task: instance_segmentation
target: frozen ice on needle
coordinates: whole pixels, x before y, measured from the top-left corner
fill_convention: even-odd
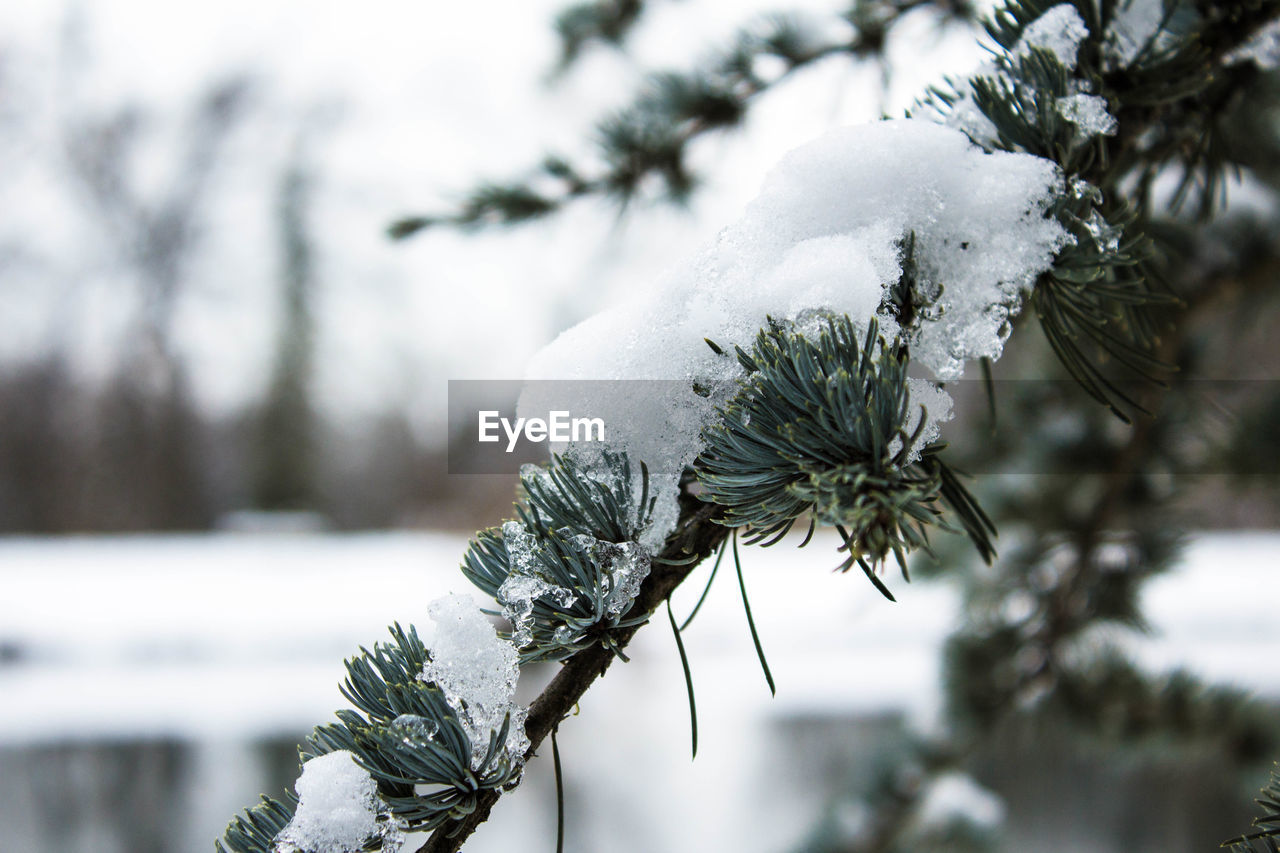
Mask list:
[[[1074,124],[1082,136],[1115,135],[1117,128],[1116,118],[1109,112],[1105,98],[1093,95],[1079,93],[1059,98],[1056,103],[1059,113],[1066,119]]]

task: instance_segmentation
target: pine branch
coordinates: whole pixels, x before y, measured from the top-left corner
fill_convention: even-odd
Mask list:
[[[596,42],[619,48],[645,11],[646,5],[642,0],[591,0],[565,8],[556,17],[554,26],[561,41],[561,54],[556,71],[562,73],[575,63],[589,44]]]
[[[625,613],[609,613],[605,603],[619,584],[590,548],[631,546],[645,516],[647,491],[633,504],[634,490],[587,483],[558,461],[546,490],[530,487],[510,534],[480,534],[468,555],[467,575],[496,598],[515,571],[521,535],[536,540],[538,564],[528,577],[547,577],[574,593],[573,623],[553,609],[537,613],[543,632],[532,651],[543,659],[568,659],[529,711],[527,760],[693,568],[723,542],[728,527],[745,526],[760,536],[782,536],[805,511],[841,529],[850,556],[876,581],[871,565],[892,553],[906,571],[905,551],[928,547],[923,531],[938,501],[963,516],[962,527],[988,557],[990,521],[933,456],[921,457],[919,482],[889,481],[904,471],[917,437],[904,430],[905,358],[876,340],[873,328],[863,346],[831,325],[829,336],[807,349],[778,329],[763,334],[752,352],[738,351],[751,393],[720,411],[728,425],[698,465],[710,502],[683,491],[679,523]],[[1185,50],[1152,54],[1151,66],[1163,72],[1147,80],[1140,62],[1107,79],[1096,55],[1100,26],[1092,4],[1079,3],[1095,34],[1082,53],[1078,82],[1105,83],[1120,106],[1116,134],[1079,140],[1045,105],[1069,90],[1066,66],[1044,50],[1015,51],[1016,40],[1044,3],[1014,3],[991,32],[1007,53],[999,75],[974,81],[970,92],[996,129],[993,146],[1049,156],[1080,183],[1055,213],[1077,238],[1036,290],[1045,330],[1068,366],[1081,370],[1104,400],[1116,405],[1104,376],[1083,359],[1078,338],[1084,333],[1106,352],[1140,369],[1171,359],[1188,323],[1161,339],[1145,309],[1164,303],[1147,281],[1155,265],[1140,232],[1149,213],[1140,202],[1131,220],[1118,200],[1103,197],[1124,174],[1114,166],[1136,156],[1152,132],[1189,114],[1216,118],[1233,95],[1189,79],[1240,41],[1219,33],[1199,33]],[[952,697],[979,706],[980,729],[1013,712],[1033,690],[1082,687],[1064,650],[1091,624],[1137,618],[1128,602],[1142,575],[1111,597],[1097,557],[1118,517],[1151,507],[1133,496],[1135,480],[1161,447],[1159,426],[1148,420],[1134,429],[1119,458],[1124,464],[1071,531],[1072,562],[1036,599],[1045,618],[1029,633],[1001,625],[951,644],[953,672],[1008,666],[1021,651],[1039,653],[1037,666],[1015,666],[1016,678],[975,703],[971,694]],[[545,171],[566,181],[568,195],[560,199],[509,187],[490,188],[454,221],[456,225],[537,217],[558,208],[566,198],[598,192],[630,200],[646,175],[659,174],[673,195],[693,188],[683,164],[683,147],[700,132],[741,121],[741,103],[760,92],[748,61],[735,78],[669,76],[655,79],[650,99],[606,126],[609,171],[588,181],[563,161],[548,163]],[[413,813],[413,779],[398,766],[379,764],[379,750],[396,748],[359,715],[340,711],[341,726],[319,729],[311,744],[317,750],[351,749],[386,786],[408,786],[392,806],[419,819],[414,828],[438,827],[420,851],[456,851],[487,816],[502,790],[519,774],[515,761],[500,765],[480,786],[471,783],[461,746],[440,755],[457,765],[447,810]],[[391,719],[400,687],[370,671],[366,679],[353,670],[352,699],[373,720]],[[1204,14],[1205,25],[1242,37],[1276,2],[1254,4],[1237,17]],[[849,45],[821,47],[815,55],[778,36],[768,48],[796,68],[825,52],[850,51]],[[1211,146],[1194,149],[1184,162],[1210,185],[1214,167]],[[234,829],[257,841],[284,814],[270,809],[262,821],[242,823]],[[821,421],[846,397],[850,406],[843,426]],[[1043,536],[1027,556],[1027,567],[1048,551]],[[478,765],[487,772],[506,727]],[[770,423],[778,428],[769,441],[751,445]],[[825,361],[840,361],[844,372],[822,370]],[[759,484],[773,477],[774,492],[764,496]],[[413,687],[421,703],[432,687]],[[910,315],[914,302],[905,300],[899,316]],[[889,501],[867,508],[867,495]],[[413,665],[397,675],[412,682]],[[375,649],[372,667],[383,669]]]
[[[679,203],[687,199],[699,182],[688,166],[689,145],[711,132],[739,126],[759,97],[802,69],[836,55],[856,60],[882,56],[888,32],[903,16],[919,8],[933,7],[947,20],[970,22],[975,15],[968,1],[957,0],[856,0],[842,18],[854,26],[851,38],[834,40],[819,37],[799,18],[779,15],[741,31],[732,46],[701,69],[683,73],[667,72],[652,75],[632,103],[596,123],[596,141],[602,168],[574,164],[559,155],[548,155],[529,181],[486,182],[469,193],[457,210],[448,213],[405,216],[389,226],[388,233],[395,239],[404,239],[429,227],[445,225],[467,229],[521,223],[557,212],[577,198],[602,197],[624,209],[658,183],[658,197]],[[781,62],[781,71],[766,77],[759,69],[765,58]]]
[[[1158,309],[1177,302],[1156,262],[1159,254],[1144,233],[1152,216],[1150,187],[1158,174],[1173,167],[1184,173],[1173,210],[1192,198],[1204,218],[1217,203],[1225,174],[1239,167],[1225,141],[1224,121],[1259,74],[1252,63],[1223,64],[1224,58],[1264,22],[1280,14],[1280,4],[1270,0],[1232,4],[1171,3],[1165,23],[1174,37],[1172,45],[1144,49],[1125,65],[1107,58],[1106,29],[1121,7],[1119,0],[1081,0],[1073,5],[1088,29],[1074,57],[1022,43],[1024,31],[1054,4],[1046,0],[1017,0],[996,13],[986,29],[1004,51],[992,68],[949,90],[933,90],[923,105],[955,120],[958,106],[969,103],[988,120],[991,129],[980,133],[962,116],[958,123],[983,147],[1028,153],[1056,161],[1069,179],[1071,192],[1061,201],[1057,216],[1074,238],[1039,281],[1029,301],[1055,353],[1084,390],[1123,419],[1142,408],[1100,364],[1108,361],[1123,367],[1125,374],[1156,382],[1168,375],[1169,365],[1152,356],[1161,332],[1153,318]],[[1114,126],[1105,132],[1081,135],[1062,113],[1061,99],[1083,95],[1114,112]]]
[[[964,766],[989,740],[1001,722],[1028,710],[1028,696],[1039,697],[1030,710],[1047,708],[1067,715],[1079,729],[1127,746],[1158,737],[1163,746],[1170,740],[1212,744],[1238,762],[1250,765],[1280,748],[1280,739],[1270,709],[1237,690],[1210,686],[1183,672],[1154,678],[1113,653],[1085,663],[1067,661],[1072,640],[1111,615],[1098,592],[1108,585],[1096,556],[1115,539],[1116,531],[1138,519],[1158,517],[1165,526],[1173,494],[1158,500],[1137,485],[1153,460],[1162,458],[1168,433],[1155,428],[1159,420],[1143,419],[1130,432],[1090,508],[1078,525],[1062,517],[1069,499],[1058,489],[1049,501],[1058,515],[1053,523],[1036,525],[1050,531],[1071,525],[1077,554],[1049,596],[1051,617],[1044,630],[1030,639],[1014,631],[998,630],[979,635],[955,634],[948,644],[951,720],[972,722],[948,743],[935,746],[944,759],[926,765],[924,778],[916,781],[914,796],[889,799],[876,807],[869,822],[875,829],[849,853],[880,853],[890,850],[913,818],[920,793],[937,773]],[[1172,360],[1225,299],[1272,287],[1280,260],[1280,243],[1180,283],[1189,294],[1180,324],[1161,342],[1161,356]],[[1264,831],[1232,840],[1230,853],[1274,853],[1272,837],[1280,828],[1260,819]],[[1016,657],[1038,649],[1043,666],[1030,670],[1013,668],[1017,681],[1000,687],[988,679]],[[1026,563],[1006,570],[1015,583],[1026,585],[1038,550],[1006,555],[1004,563]],[[1140,577],[1151,577],[1156,567],[1168,566],[1174,550],[1151,554],[1152,567]],[[993,601],[972,599],[965,607],[971,613],[991,612]],[[956,693],[959,684],[971,685],[964,699]],[[1280,802],[1273,789],[1267,795]]]
[[[1229,853],[1277,853],[1280,849],[1280,790],[1280,768],[1273,771],[1270,783],[1261,793],[1257,803],[1265,809],[1265,814],[1254,820],[1255,830],[1223,843],[1223,848],[1229,848]]]
[[[683,496],[682,521],[655,562],[653,571],[643,584],[631,613],[652,614],[693,570],[698,562],[710,555],[726,536],[726,528],[718,524],[723,512],[719,507],[701,502],[687,494]],[[568,716],[591,684],[606,672],[618,653],[599,643],[579,652],[569,659],[547,687],[530,706],[525,730],[531,744],[526,758],[532,758],[542,741]],[[454,853],[487,817],[498,797],[497,792],[491,791],[480,794],[475,810],[469,815],[436,831],[417,853]],[[613,641],[619,649],[625,648],[640,626],[635,625],[620,630]]]
[[[1134,430],[1121,455],[1129,463],[1117,468],[1121,473],[1111,477],[1082,527],[1076,531],[1076,558],[1068,578],[1050,596],[1050,617],[1044,634],[1034,643],[1046,649],[1043,667],[1026,673],[1022,686],[1003,694],[995,714],[996,719],[1015,711],[1025,688],[1044,680],[1047,670],[1058,662],[1057,651],[1102,613],[1094,608],[1079,613],[1073,603],[1099,583],[1095,552],[1106,543],[1105,533],[1115,525],[1118,517],[1130,511],[1127,500],[1142,459],[1153,451],[1154,432],[1148,421]],[[530,714],[530,739],[535,744],[563,717],[591,683],[608,666],[613,654],[599,645],[576,655],[534,705],[541,725],[538,732],[533,731],[534,711]],[[1104,142],[1105,150],[1091,159],[1081,160],[1080,175],[1111,185],[1117,174],[1106,171],[1107,165],[1123,161],[1151,128],[1171,119],[1161,106],[1140,111],[1121,112],[1119,133]],[[420,851],[456,851],[462,840],[486,817],[496,794],[457,827],[459,833],[451,839],[444,828]],[[689,572],[687,568],[668,569],[645,583],[645,612],[651,612]],[[686,536],[695,535],[711,550],[725,529],[709,518],[683,527]],[[1170,360],[1189,323],[1184,316],[1175,333],[1157,341],[1153,336],[1144,341]],[[913,803],[908,797],[886,818],[881,839],[895,838],[897,822],[910,816]],[[1225,37],[1205,37],[1205,44],[1211,45],[1205,62],[1217,61],[1237,40]],[[1223,101],[1210,98],[1208,104],[1197,107],[1212,115],[1221,110]],[[1250,30],[1232,18],[1227,28],[1241,38]],[[1151,326],[1135,316],[1127,322],[1136,332]],[[976,739],[956,749],[959,757],[976,747]],[[1142,90],[1136,82],[1128,90],[1136,95]],[[635,629],[629,627],[625,638],[629,640]],[[1224,89],[1216,98],[1229,98]]]

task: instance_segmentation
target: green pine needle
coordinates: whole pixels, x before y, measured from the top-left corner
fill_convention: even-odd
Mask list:
[[[737,530],[732,533],[732,548],[737,576],[745,613],[756,653],[771,694],[776,696],[776,686],[763,649],[753,617],[745,586],[740,557],[737,545]]]
[[[669,597],[667,603],[667,611],[681,662],[686,683],[689,705],[691,729],[692,758],[696,758],[698,742],[698,734],[697,715],[694,688],[688,659],[681,635],[681,629],[677,626]]]

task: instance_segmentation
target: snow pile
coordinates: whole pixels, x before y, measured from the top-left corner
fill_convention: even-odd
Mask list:
[[[1014,57],[1028,56],[1034,47],[1054,53],[1060,63],[1069,69],[1075,69],[1079,45],[1089,34],[1088,28],[1072,3],[1062,3],[1048,9],[1026,27],[1013,50]]]
[[[382,827],[378,820],[379,808],[376,784],[370,773],[356,765],[352,752],[341,750],[312,758],[303,764],[301,775],[295,783],[295,790],[299,797],[299,804],[293,817],[276,839],[276,850],[285,853],[297,850],[307,853],[354,853],[361,850],[366,840],[380,834]],[[400,848],[394,839],[383,839],[382,850],[394,850]]]
[[[510,723],[505,745],[508,759],[514,764],[520,764],[529,745],[524,726],[527,711],[515,703],[515,691],[519,673],[516,648],[498,637],[495,629],[468,595],[453,594],[434,600],[427,610],[437,629],[430,646],[432,659],[423,667],[422,679],[438,685],[468,736],[472,749],[471,764],[473,770],[479,770],[488,751],[491,736],[499,731],[509,713]]]
[[[875,317],[887,339],[900,331],[883,307],[889,287],[902,277],[903,245],[912,233],[919,286],[931,301],[909,339],[911,356],[940,379],[959,378],[967,360],[999,356],[1021,297],[1068,237],[1045,210],[1064,183],[1054,163],[1031,155],[984,151],[958,131],[930,121],[905,119],[836,130],[788,154],[770,174],[758,198],[692,262],[677,268],[658,286],[565,332],[533,359],[527,379],[613,379],[614,383],[530,383],[520,401],[520,416],[539,416],[558,408],[604,418],[609,447],[647,463],[658,503],[648,541],[659,541],[675,523],[678,475],[702,449],[699,434],[742,375],[734,358],[713,354],[704,337],[730,352],[735,345],[748,349],[770,317],[816,333],[824,313],[847,314],[863,329]],[[926,441],[948,409],[932,384],[914,384],[912,407],[930,398]],[[593,388],[590,399],[556,395],[558,388]],[[578,442],[572,451],[588,456],[599,447]]]

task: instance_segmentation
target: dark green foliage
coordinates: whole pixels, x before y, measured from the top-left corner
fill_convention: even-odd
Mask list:
[[[363,715],[350,711],[338,711],[339,723],[318,727],[308,739],[303,759],[341,749],[351,750],[379,782],[379,789],[395,816],[410,822],[411,828],[428,828],[472,810],[478,790],[509,787],[519,781],[522,766],[505,752],[506,726],[491,735],[486,755],[473,771],[473,750],[458,716],[435,684],[420,678],[431,655],[412,627],[406,631],[396,624],[391,630],[393,643],[379,644],[346,662],[348,677],[341,692]],[[420,797],[414,794],[413,785],[443,786],[440,790]]]
[[[1053,269],[1042,276],[1031,297],[1031,305],[1048,341],[1066,369],[1085,391],[1127,422],[1127,411],[1143,410],[1098,363],[1108,358],[1129,369],[1131,375],[1155,381],[1171,369],[1153,355],[1159,340],[1151,309],[1175,301],[1170,294],[1153,289],[1146,260],[1151,254],[1151,242],[1131,228],[1126,233],[1123,225],[1111,225],[1088,200],[1066,198],[1058,204],[1058,216],[1076,241],[1056,259]]]
[[[580,168],[557,156],[548,157],[536,173],[561,180],[559,192],[549,194],[533,189],[531,181],[487,182],[466,196],[456,212],[402,218],[390,226],[389,235],[399,240],[434,225],[477,226],[518,223],[555,212],[576,198],[599,195],[623,207],[641,198],[683,203],[698,185],[698,177],[689,169],[687,152],[691,143],[709,132],[739,127],[756,98],[792,73],[828,57],[871,58],[881,56],[888,33],[905,13],[934,4],[917,1],[856,0],[842,16],[856,27],[851,38],[833,40],[817,35],[818,29],[797,16],[775,15],[743,29],[726,49],[711,57],[698,70],[653,74],[632,102],[599,120],[594,134],[602,169]],[[626,0],[598,0],[571,7],[558,20],[566,61],[572,61],[592,40],[619,44],[643,11],[643,3]],[[943,14],[954,21],[971,21],[975,15],[969,3],[948,3]],[[765,76],[759,71],[763,59],[781,60],[780,71]]]
[[[742,566],[737,544],[737,530],[731,534],[731,546],[734,557],[735,569],[744,610],[756,654],[771,695],[776,695],[776,686],[762,646],[752,613],[743,575]]]
[[[811,523],[838,528],[847,554],[842,571],[858,564],[887,596],[873,569],[892,553],[905,574],[907,552],[928,547],[927,526],[944,524],[943,506],[954,511],[984,557],[992,555],[990,522],[939,457],[940,446],[917,448],[918,434],[908,434],[907,353],[901,343],[886,344],[873,321],[860,341],[849,317],[829,318],[816,341],[780,325],[760,333],[750,353],[738,348],[736,357],[747,373],[741,389],[721,411],[721,420],[704,432],[705,449],[695,464],[706,500],[725,506],[724,525],[744,529],[750,543],[778,541],[806,513]],[[923,455],[910,462],[912,450]]]
[[[296,799],[291,797],[282,803],[264,795],[260,803],[246,811],[244,815],[233,819],[227,830],[223,840],[214,842],[217,853],[273,853],[275,838],[291,819],[296,806]]]
[[[1201,743],[1214,744],[1218,751],[1242,765],[1257,765],[1271,756],[1280,745],[1280,726],[1275,722],[1273,709],[1253,701],[1243,690],[1208,685],[1191,673],[1181,669],[1156,678],[1143,672],[1119,654],[1109,652],[1089,661],[1088,667],[1063,669],[1049,706],[1064,713],[1079,728],[1118,742],[1139,743],[1150,740],[1163,747]]]
[[[1169,370],[1153,353],[1160,339],[1159,312],[1175,303],[1158,262],[1165,250],[1146,236],[1153,205],[1151,188],[1157,176],[1176,169],[1183,175],[1168,207],[1176,212],[1190,201],[1203,219],[1221,198],[1224,179],[1248,158],[1248,147],[1230,141],[1229,120],[1257,70],[1249,62],[1222,68],[1222,58],[1249,24],[1280,13],[1280,3],[1200,4],[1171,0],[1161,29],[1125,68],[1107,68],[1102,35],[1122,4],[1109,0],[1073,3],[1090,30],[1071,71],[1051,53],[1038,49],[1012,53],[1026,26],[1055,4],[1049,0],[1025,0],[1008,4],[987,23],[988,32],[1004,52],[994,58],[995,71],[930,94],[927,102],[945,115],[966,95],[994,125],[995,138],[974,141],[1004,150],[1028,152],[1058,162],[1069,184],[1054,212],[1073,237],[1032,293],[1031,304],[1055,353],[1084,390],[1124,418],[1142,407],[1126,392],[1109,363],[1128,369],[1128,375],[1157,380]],[[1103,97],[1119,121],[1114,135],[1085,137],[1057,112],[1056,99],[1080,91]],[[1136,190],[1121,191],[1123,181]]]
[[[1196,366],[1183,355],[1155,419],[1122,429],[1101,409],[1080,407],[1065,383],[1036,382],[1012,383],[999,396],[1001,429],[979,438],[962,463],[992,472],[1036,472],[1021,490],[1005,488],[1003,495],[984,495],[984,502],[1001,520],[1001,530],[1016,543],[989,572],[964,574],[966,623],[947,643],[948,717],[963,730],[991,734],[1003,720],[1030,707],[1066,721],[1073,732],[1103,739],[1108,745],[1149,746],[1167,755],[1187,746],[1211,749],[1239,768],[1253,766],[1280,750],[1280,733],[1271,708],[1235,690],[1213,687],[1186,673],[1149,673],[1126,660],[1108,640],[1148,628],[1141,605],[1146,582],[1174,568],[1183,551],[1178,505],[1197,482],[1177,476],[1198,470],[1217,452],[1204,431],[1217,416],[1193,391],[1189,375]]]
[[[574,63],[588,44],[596,41],[615,46],[620,46],[643,12],[645,4],[640,0],[592,0],[568,7],[558,14],[554,22],[554,27],[561,40],[560,70],[564,70]]]
[[[602,457],[605,477],[587,471],[569,456],[556,457],[545,470],[527,472],[520,478],[528,513],[533,517],[535,526],[551,529],[569,528],[605,541],[619,544],[638,539],[651,520],[653,504],[648,492],[649,487],[647,467],[641,462],[638,481],[626,456],[606,451]]]
[[[340,691],[360,711],[338,710],[338,722],[316,727],[300,753],[301,761],[347,749],[377,782],[379,797],[401,828],[409,831],[429,829],[474,810],[480,791],[511,788],[520,780],[523,757],[508,756],[505,746],[510,720],[490,736],[487,752],[473,770],[472,747],[465,730],[438,686],[421,678],[431,655],[412,627],[406,630],[397,624],[391,628],[392,642],[378,644],[345,662],[348,676]],[[272,853],[272,840],[290,820],[297,798],[282,804],[264,797],[264,802],[230,824],[225,839],[229,853]],[[372,838],[364,849],[380,850],[380,841]],[[415,794],[417,785],[429,786],[430,793]]]
[[[1055,353],[1084,390],[1123,419],[1141,407],[1102,364],[1110,361],[1128,369],[1129,375],[1155,381],[1169,370],[1153,353],[1159,339],[1153,311],[1175,302],[1149,263],[1155,251],[1143,232],[1143,211],[1129,210],[1113,185],[1125,175],[1122,162],[1129,152],[1121,147],[1137,129],[1126,125],[1126,111],[1117,112],[1121,122],[1114,135],[1084,135],[1060,113],[1057,99],[1084,91],[1103,98],[1111,110],[1134,101],[1132,90],[1167,85],[1175,70],[1185,85],[1192,70],[1208,78],[1207,69],[1182,53],[1172,56],[1149,45],[1121,75],[1102,72],[1102,34],[1115,11],[1113,2],[1074,4],[1090,31],[1079,50],[1075,69],[1067,68],[1054,53],[1037,47],[1013,52],[1026,27],[1056,3],[1037,0],[1007,4],[987,22],[987,30],[1004,52],[996,56],[992,71],[943,89],[932,89],[925,102],[945,116],[965,97],[992,123],[994,138],[974,138],[983,147],[1027,153],[1052,160],[1062,168],[1068,185],[1052,211],[1072,237],[1032,292],[1031,305]],[[1181,88],[1173,97],[1186,97]]]
[[[601,469],[587,469],[567,456],[556,457],[548,468],[527,466],[521,477],[524,502],[516,507],[518,520],[480,532],[471,543],[462,566],[463,573],[483,592],[500,601],[502,584],[517,570],[550,586],[531,602],[528,625],[531,635],[522,647],[522,661],[559,660],[598,642],[611,645],[611,631],[647,619],[647,613],[631,617],[610,604],[621,571],[636,562],[647,566],[651,558],[636,541],[649,522],[654,502],[649,495],[647,470],[642,464],[637,477],[625,455],[605,453]],[[512,537],[519,537],[524,563],[513,566]]]
[[[707,447],[695,464],[706,490],[706,499],[726,506],[725,524],[747,528],[748,545],[787,531],[802,514],[817,506],[830,523],[839,523],[839,497],[819,495],[860,470],[876,475],[894,466],[895,458],[888,450],[895,437],[901,441],[896,460],[901,463],[909,449],[903,431],[907,416],[906,351],[900,346],[891,351],[872,325],[861,343],[849,318],[831,319],[816,343],[779,325],[760,332],[750,354],[737,347],[737,359],[748,374],[743,386],[723,410],[721,421],[703,434]],[[882,560],[886,551],[872,556]]]
[[[685,679],[689,706],[691,729],[691,757],[696,759],[698,738],[696,702],[695,693],[687,654],[684,646],[680,628],[676,623],[670,600],[667,599],[667,608],[669,621],[677,647]]]
[[[1255,830],[1223,843],[1223,847],[1230,847],[1229,853],[1280,853],[1280,769],[1272,772],[1271,782],[1263,790],[1257,802],[1266,812],[1254,821]]]

